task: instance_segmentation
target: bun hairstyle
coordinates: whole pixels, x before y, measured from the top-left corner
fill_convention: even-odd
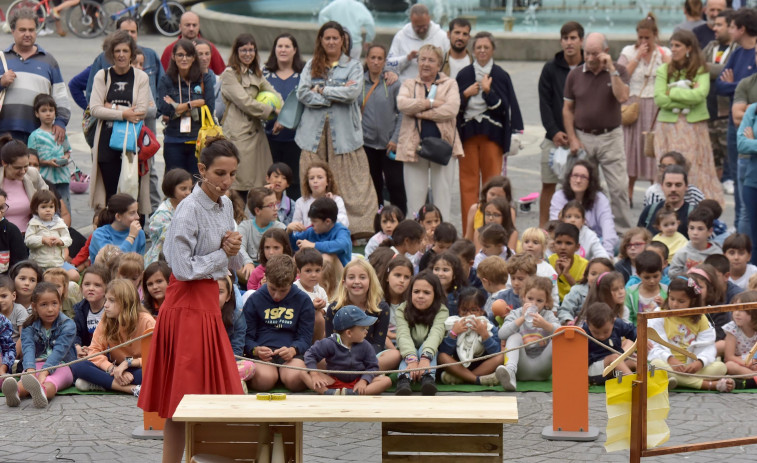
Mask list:
[[[240,159],[239,153],[235,145],[223,136],[218,137],[210,137],[206,138],[206,143],[201,153],[199,162],[209,168],[217,157],[234,157],[238,163]]]
[[[100,212],[98,218],[98,222],[100,226],[111,224],[116,220],[116,214],[122,214],[126,212],[131,205],[137,202],[131,195],[124,193],[117,193],[108,200],[107,207]]]
[[[638,22],[636,27],[636,31],[645,30],[651,31],[653,35],[656,39],[659,34],[659,30],[657,24],[657,20],[655,14],[652,12],[648,12],[645,18]]]
[[[29,150],[25,143],[19,140],[13,139],[10,134],[6,134],[0,135],[0,159],[3,165],[13,164],[19,157],[29,156]]]

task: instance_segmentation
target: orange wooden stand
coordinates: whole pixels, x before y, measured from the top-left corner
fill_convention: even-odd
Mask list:
[[[136,427],[132,433],[132,438],[143,439],[162,439],[165,419],[161,418],[156,412],[143,412],[143,425]],[[149,357],[152,336],[141,339],[142,368],[143,372],[146,367]],[[145,331],[145,334],[152,333],[152,329]]]
[[[556,332],[564,332],[563,336],[557,336],[551,339],[553,356],[552,363],[552,371],[553,425],[545,427],[541,433],[544,438],[550,440],[587,441],[597,440],[599,433],[598,428],[589,426],[588,379],[588,339],[584,336],[581,328],[573,326],[559,327]]]

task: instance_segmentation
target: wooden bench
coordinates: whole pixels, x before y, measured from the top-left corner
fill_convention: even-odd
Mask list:
[[[430,397],[289,395],[284,401],[257,400],[255,395],[188,395],[183,398],[173,417],[175,421],[186,422],[186,462],[198,454],[211,454],[231,458],[237,461],[253,461],[257,453],[259,424],[269,423],[271,433],[281,433],[284,437],[286,461],[303,462],[303,422],[382,422],[382,461],[406,461],[439,463],[465,461],[474,463],[503,462],[503,424],[518,422],[516,398],[511,396],[483,396],[467,395]]]

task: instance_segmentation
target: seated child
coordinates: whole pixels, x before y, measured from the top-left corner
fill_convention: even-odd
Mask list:
[[[533,257],[527,254],[514,255],[507,263],[497,256],[488,257],[481,262],[477,270],[484,290],[490,294],[484,306],[484,312],[488,318],[494,322],[495,318],[492,306],[496,300],[504,300],[510,310],[521,306],[519,295],[523,287],[524,282],[531,276],[535,276],[536,268]],[[512,287],[507,288],[508,277]],[[496,320],[500,326],[503,320]]]
[[[138,203],[132,196],[124,193],[117,193],[108,200],[107,208],[102,210],[98,218],[98,227],[92,234],[92,238],[90,242],[90,259],[93,264],[101,248],[109,244],[116,245],[122,252],[136,252],[143,255],[145,251],[145,234],[139,222]]]
[[[294,284],[309,296],[314,306],[315,311],[314,330],[313,342],[325,338],[325,321],[324,314],[328,299],[326,292],[319,284],[323,267],[323,257],[320,252],[313,248],[304,248],[296,252],[294,257],[299,279]]]
[[[405,219],[404,215],[398,206],[388,205],[383,207],[374,219],[374,230],[377,232],[369,240],[365,248],[364,254],[367,259],[380,245],[384,241],[392,237],[393,232],[399,223]]]
[[[730,278],[730,263],[727,257],[721,254],[716,254],[708,256],[705,260],[703,264],[711,265],[716,271],[718,277],[725,287],[725,295],[724,304],[731,304],[732,299],[738,294],[752,288],[742,288],[736,285]],[[749,278],[754,279],[754,276]]]
[[[597,278],[595,284],[590,286],[589,291],[581,311],[576,319],[576,325],[583,323],[586,319],[586,312],[589,306],[596,302],[602,302],[607,304],[613,311],[616,317],[629,323],[629,311],[625,305],[626,297],[626,292],[622,275],[616,271],[600,274]]]
[[[730,274],[729,281],[732,282],[743,290],[747,289],[749,279],[752,275],[757,274],[757,266],[749,263],[751,259],[752,245],[750,237],[746,234],[734,233],[724,240],[723,247],[723,253],[728,259],[730,263]]]
[[[722,304],[725,296],[725,286],[722,280],[718,276],[717,270],[713,266],[706,264],[701,264],[696,267],[689,270],[687,276],[699,285],[702,291],[701,298],[704,306],[713,306]],[[725,343],[725,333],[722,327],[731,320],[731,316],[729,312],[715,312],[706,314],[705,316],[710,325],[715,331],[715,344],[718,356],[722,356],[724,351]]]
[[[82,279],[82,291],[85,298],[74,306],[74,321],[76,325],[76,333],[74,344],[78,359],[88,355],[93,333],[102,319],[105,300],[106,288],[111,279],[109,271],[104,266],[95,264],[85,269]]]
[[[8,194],[4,190],[0,189],[0,274],[7,275],[11,267],[27,258],[28,254],[28,250],[24,242],[24,234],[21,233],[17,226],[5,218],[5,214],[8,208],[7,203]]]
[[[680,224],[676,210],[671,205],[664,205],[657,213],[655,217],[655,225],[661,232],[654,236],[653,241],[658,241],[664,243],[668,248],[670,258],[674,257],[675,253],[682,248],[688,243],[688,239],[677,230]]]
[[[521,293],[523,306],[512,311],[508,314],[503,325],[499,330],[499,338],[506,342],[506,349],[514,349],[534,341],[538,341],[554,332],[561,325],[552,311],[551,289],[552,285],[550,280],[544,277],[530,277],[525,283]],[[508,352],[506,356],[506,364],[498,366],[495,372],[498,380],[506,391],[516,391],[517,379],[541,381],[548,379],[552,373],[552,345],[551,340],[543,341],[527,346],[522,353],[520,349]],[[575,226],[568,224],[562,224],[572,227],[578,236],[578,231]]]
[[[247,200],[247,206],[254,216],[242,222],[238,228],[243,240],[239,253],[243,261],[243,267],[237,270],[237,275],[240,281],[247,281],[259,260],[258,251],[263,234],[270,229],[286,229],[285,225],[277,220],[277,213],[275,207],[275,193],[271,189],[264,187],[250,189]]]
[[[114,278],[122,278],[130,281],[138,292],[141,291],[141,287],[144,270],[144,259],[142,255],[134,252],[131,252],[120,255]]]
[[[33,195],[30,206],[33,214],[26,230],[24,242],[30,251],[30,259],[35,261],[44,269],[62,267],[64,263],[68,246],[73,243],[67,226],[58,214],[60,213],[60,203],[54,193],[49,190],[39,190]]]
[[[609,305],[601,302],[594,302],[586,309],[586,320],[582,327],[584,331],[605,345],[620,351],[624,339],[632,341],[636,341],[636,327],[616,317],[614,312]],[[603,384],[607,378],[601,375],[605,368],[620,356],[613,353],[602,347],[590,341],[588,358],[589,368],[589,379],[591,384]],[[636,361],[627,359],[617,365],[614,370],[624,374],[629,374],[636,370]]]
[[[14,344],[19,341],[20,335],[21,327],[29,315],[26,310],[21,304],[15,303],[16,295],[15,286],[12,279],[5,275],[0,275],[0,315],[4,316],[10,323],[12,333],[11,336]]]
[[[349,228],[349,221],[343,199],[339,195],[338,185],[328,164],[321,161],[313,161],[303,174],[302,183],[302,196],[296,200],[294,213],[292,221],[287,225],[287,229],[296,232],[304,232],[311,224],[311,217],[309,212],[315,200],[326,198],[331,199],[337,207],[337,215],[332,222],[342,224],[345,228]]]
[[[193,183],[191,174],[185,170],[180,168],[174,168],[167,172],[164,176],[162,183],[162,190],[166,199],[160,204],[155,212],[151,215],[147,229],[145,230],[151,244],[145,255],[145,264],[148,266],[154,262],[158,261],[163,250],[164,241],[171,223],[173,215],[178,204],[192,192]]]
[[[565,223],[560,223],[556,228],[554,233],[555,253],[549,257],[549,263],[555,270],[558,275],[557,285],[560,302],[567,295],[571,287],[582,278],[588,261],[575,253],[579,246],[579,232],[578,228],[571,224]]]
[[[625,282],[627,283],[631,277],[637,274],[635,267],[635,259],[638,254],[641,253],[650,242],[652,237],[650,232],[645,228],[641,227],[637,227],[629,230],[623,234],[620,244],[618,258],[615,264],[615,270],[622,274]]]
[[[313,247],[323,254],[334,254],[344,266],[352,259],[352,243],[350,231],[346,226],[337,221],[338,210],[336,202],[332,199],[327,197],[321,197],[312,202],[308,215],[313,226],[301,232],[292,233],[293,229],[291,223],[287,230],[290,234],[290,241],[292,248],[295,252],[301,248]]]
[[[734,379],[704,380],[699,377],[678,375],[674,372],[694,373],[715,377],[725,375],[728,369],[724,363],[716,360],[715,331],[703,315],[658,318],[649,320],[649,328],[656,330],[662,339],[692,352],[698,360],[693,360],[677,352],[673,352],[666,347],[654,342],[648,356],[651,365],[668,370],[669,382],[669,389],[674,389],[680,386],[696,389],[715,390],[719,392],[731,392],[735,386]],[[668,297],[661,310],[683,309],[702,306],[702,288],[692,279],[685,276],[678,276],[672,279],[668,291]]]
[[[651,251],[657,253],[662,260],[663,264],[661,283],[665,285],[669,285],[670,279],[668,275],[669,265],[667,245],[659,241],[655,241],[653,240],[646,245],[644,249],[646,251]],[[641,282],[641,280],[637,274],[629,278],[626,282],[626,289]]]
[[[709,208],[697,206],[688,216],[688,232],[689,242],[681,250],[677,252],[671,262],[669,271],[671,278],[677,276],[686,274],[688,270],[702,263],[707,256],[714,254],[722,254],[722,250],[720,246],[713,242],[709,242],[709,238],[713,232],[713,214]]]
[[[522,251],[531,255],[535,258],[536,266],[536,276],[546,277],[553,281],[554,288],[552,295],[556,305],[559,305],[559,297],[557,287],[557,282],[558,276],[554,269],[545,258],[545,251],[547,247],[548,234],[542,229],[536,227],[532,227],[525,230],[522,236]]]
[[[477,268],[479,263],[488,256],[499,256],[506,261],[513,253],[507,246],[508,235],[505,229],[501,225],[494,223],[490,223],[481,228],[479,233],[479,237],[481,245],[481,251],[476,255],[473,267]]]
[[[749,352],[757,341],[757,310],[741,310],[732,312],[733,320],[722,327],[726,334],[725,340],[724,357],[728,375],[754,375],[757,370],[757,363],[754,358],[747,358]],[[739,294],[734,298],[734,303],[744,304],[757,302],[757,291],[747,291]],[[736,379],[737,387],[746,387],[746,382],[750,382],[749,388],[757,387],[754,378],[743,379]]]
[[[435,255],[428,266],[439,279],[442,285],[443,291],[447,297],[446,305],[451,316],[457,315],[457,303],[461,289],[467,285],[460,261],[456,255],[449,252]]]
[[[625,306],[629,313],[629,321],[635,326],[637,322],[637,314],[641,312],[647,312],[652,311],[661,306],[667,296],[667,286],[660,283],[662,272],[662,261],[659,255],[653,251],[644,251],[636,257],[636,269],[641,282],[628,288],[626,292]]]
[[[457,239],[457,231],[453,225],[447,222],[443,222],[436,227],[433,233],[434,239],[434,244],[424,253],[419,262],[419,271],[425,270],[436,255],[439,255],[447,251]]]
[[[575,225],[579,230],[579,248],[578,255],[588,260],[598,257],[610,257],[608,253],[603,246],[598,235],[590,228],[585,223],[586,212],[582,203],[577,200],[570,200],[563,208],[560,214],[561,221]]]
[[[496,197],[487,202],[484,208],[484,226],[490,224],[495,223],[501,225],[504,229],[507,236],[506,245],[510,250],[516,250],[518,243],[518,232],[515,226],[514,210],[511,206],[511,201],[504,197]],[[473,243],[479,248],[483,245],[480,236],[482,226],[474,231]]]
[[[427,203],[420,208],[416,216],[417,222],[422,225],[425,232],[420,253],[424,252],[433,246],[434,242],[434,238],[433,235],[436,228],[443,220],[442,214],[438,207],[433,204]],[[420,256],[419,255],[415,261],[417,263]]]
[[[43,281],[53,283],[60,293],[62,301],[61,311],[69,318],[74,319],[74,305],[80,301],[69,295],[69,278],[67,272],[61,268],[52,268],[45,271],[43,275]]]
[[[603,274],[613,271],[613,266],[611,261],[606,258],[595,258],[588,263],[583,277],[577,284],[573,286],[563,300],[557,313],[557,316],[562,325],[572,325],[579,314],[584,305],[585,300],[588,295],[590,287],[594,285],[598,277]]]
[[[43,277],[43,271],[37,263],[31,260],[24,260],[12,267],[9,275],[13,281],[16,291],[16,297],[15,302],[23,306],[26,310],[29,316],[32,312],[31,305],[33,292],[39,282],[41,282]]]
[[[557,220],[551,220],[545,223],[544,230],[547,234],[547,242],[545,250],[545,254],[548,260],[556,252],[555,245],[554,241],[555,237],[554,233],[558,225],[563,222]]]
[[[313,334],[314,308],[309,296],[293,285],[296,275],[296,266],[292,257],[285,255],[276,255],[269,260],[266,267],[266,284],[256,291],[246,302],[243,308],[247,327],[245,339],[245,351],[247,355],[267,362],[304,367],[303,356],[311,344]],[[306,388],[299,371],[284,368],[280,369],[268,365],[258,364],[250,386],[257,391],[267,391],[273,388],[280,378],[284,386],[291,391],[300,391]]]
[[[467,276],[468,285],[479,289],[483,289],[481,281],[477,275],[477,269],[473,268],[476,254],[475,244],[468,239],[459,239],[450,247],[449,251],[457,255],[460,260],[463,271]]]
[[[402,255],[397,255],[382,267],[375,267],[384,297],[384,301],[389,307],[389,322],[387,334],[386,347],[388,349],[396,348],[395,344],[396,338],[396,309],[405,301],[405,294],[408,287],[409,283],[413,276],[413,266],[409,259]]]
[[[305,363],[308,368],[316,369],[321,359],[326,361],[326,369],[334,370],[366,372],[379,370],[374,348],[365,338],[369,327],[378,320],[355,306],[347,305],[336,312],[333,319],[334,334],[315,343],[305,353]],[[337,374],[333,376],[313,371],[301,371],[299,375],[308,388],[320,394],[333,395],[379,395],[391,386],[391,380],[388,376],[369,374]]]
[[[439,348],[439,363],[444,365],[466,360],[465,364],[451,365],[441,372],[441,381],[445,384],[459,384],[470,383],[490,386],[499,384],[494,373],[495,369],[504,362],[504,355],[494,356],[483,361],[470,362],[475,358],[496,353],[501,351],[501,347],[497,332],[497,327],[490,322],[482,308],[486,298],[484,292],[478,289],[468,287],[461,291],[458,303],[458,316],[450,316],[445,322],[445,328],[448,332]],[[487,258],[486,261],[497,258]]]
[[[142,292],[142,302],[144,307],[156,318],[165,299],[167,289],[171,274],[171,269],[165,261],[158,261],[151,264],[146,267],[143,275]]]
[[[9,319],[2,315],[0,315],[0,385],[2,385],[3,380],[2,376],[11,372],[16,358],[16,343],[13,339],[13,327]]]
[[[472,241],[474,238],[474,232],[485,224],[484,209],[487,203],[498,197],[502,197],[508,200],[512,204],[512,187],[508,178],[500,175],[494,175],[481,187],[478,203],[471,206],[467,214],[466,223],[464,227],[464,238]],[[515,221],[515,211],[513,208],[511,212],[513,224]]]
[[[219,290],[219,301],[222,320],[228,336],[235,356],[244,356],[245,338],[247,327],[243,310],[237,309],[236,298],[231,277],[227,275],[225,278],[218,280]],[[237,367],[242,385],[242,389],[247,393],[247,383],[253,376],[255,372],[255,363],[249,360],[236,360]]]
[[[298,176],[294,174],[290,166],[282,162],[275,162],[268,168],[266,179],[267,187],[274,191],[276,197],[275,204],[277,212],[278,221],[284,224],[285,226],[292,222],[294,215],[295,203],[287,193],[287,188],[293,193],[293,197],[300,197],[300,191],[299,182],[294,181]]]
[[[277,228],[272,228],[265,231],[261,239],[258,251],[258,258],[260,263],[252,272],[248,281],[247,286],[247,290],[256,290],[265,283],[265,272],[267,263],[274,255],[285,255],[292,256],[293,252],[289,237],[284,230]]]

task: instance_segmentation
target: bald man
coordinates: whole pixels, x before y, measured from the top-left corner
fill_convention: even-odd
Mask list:
[[[428,8],[422,4],[415,4],[410,10],[410,23],[406,25],[394,36],[386,63],[386,69],[398,73],[400,82],[410,78],[414,78],[418,75],[417,52],[423,45],[431,44],[442,49],[445,55],[450,49],[450,41],[443,29],[431,20]]]
[[[194,42],[199,36],[201,39],[200,30],[200,19],[197,14],[188,11],[181,16],[180,23],[180,34],[177,39],[185,38]],[[213,44],[209,42],[211,47],[211,61],[209,67],[216,75],[220,75],[225,69],[225,63],[218,50]],[[161,64],[166,71],[170,63],[172,51],[176,40],[165,48],[161,58]]]
[[[718,16],[727,7],[726,0],[708,0],[705,7],[706,23],[695,27],[692,31],[696,37],[702,49],[712,41],[716,39],[715,23]]]

